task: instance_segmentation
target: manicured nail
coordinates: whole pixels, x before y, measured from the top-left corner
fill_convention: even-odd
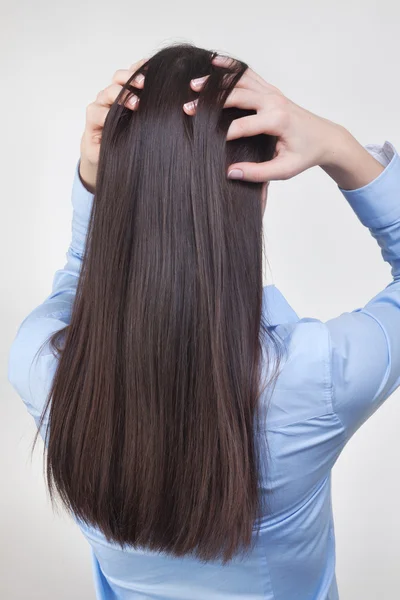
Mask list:
[[[138,101],[138,97],[134,95],[129,98],[129,102],[131,106],[135,106],[136,105]]]
[[[215,63],[219,63],[224,64],[228,61],[230,60],[228,56],[226,56],[219,54],[217,54],[213,57],[212,62]]]
[[[141,84],[144,80],[145,79],[144,75],[140,73],[140,74],[137,75],[134,80],[136,83]]]
[[[189,111],[195,110],[198,101],[197,99],[195,100],[184,104],[184,108]]]
[[[208,76],[209,75],[198,78],[192,80],[192,83],[194,87],[199,87],[205,82],[208,77]]]
[[[232,169],[232,170],[228,172],[228,178],[235,179],[242,179],[244,175],[242,170],[238,169]]]

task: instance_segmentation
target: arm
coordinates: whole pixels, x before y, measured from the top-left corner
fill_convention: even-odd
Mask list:
[[[70,321],[71,313],[76,291],[86,240],[87,228],[91,212],[94,195],[85,188],[79,174],[79,167],[80,161],[78,161],[75,171],[72,189],[72,229],[71,242],[66,255],[66,262],[63,268],[56,271],[53,280],[51,293],[41,304],[33,309],[25,318],[20,325],[10,348],[8,363],[8,379],[25,403],[29,411],[37,419],[45,402],[45,386],[48,381],[46,369],[55,367],[52,363],[53,355],[46,344],[39,357],[34,378],[30,379],[32,362],[35,354],[43,343],[52,333],[65,327]]]
[[[86,124],[80,146],[80,159],[76,166],[72,192],[73,213],[72,218],[72,240],[66,255],[67,261],[63,268],[57,271],[54,276],[51,294],[24,319],[19,328],[10,349],[8,367],[8,379],[21,397],[37,423],[48,395],[49,389],[56,367],[56,360],[47,343],[36,358],[36,353],[52,334],[69,324],[84,252],[88,225],[94,196],[102,133],[106,117],[110,107],[116,100],[127,81],[137,69],[145,63],[146,58],[127,69],[119,69],[115,73],[111,84],[97,94],[96,100],[88,105],[86,111]],[[138,88],[143,88],[143,80],[135,79],[130,84]],[[126,107],[136,111],[137,105],[126,102]],[[42,426],[46,426],[46,418]],[[129,98],[131,93],[124,97]]]
[[[376,178],[359,188],[348,190],[338,187],[363,225],[368,227],[370,233],[378,243],[383,258],[391,267],[392,281],[362,307],[326,321],[330,344],[330,359],[333,408],[343,424],[347,441],[358,428],[400,385],[400,158],[393,146],[387,140],[382,147],[377,145],[367,145],[366,150],[385,167]]]

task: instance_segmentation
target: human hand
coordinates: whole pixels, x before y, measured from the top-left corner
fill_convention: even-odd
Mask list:
[[[272,160],[261,163],[242,162],[230,165],[228,169],[228,177],[234,179],[242,179],[255,182],[265,182],[271,180],[286,180],[313,166],[324,166],[333,164],[343,144],[348,142],[352,136],[345,128],[329,120],[312,113],[289,100],[279,89],[267,82],[250,68],[248,68],[226,100],[224,108],[233,107],[255,110],[256,114],[236,119],[232,122],[227,133],[227,140],[263,134],[270,134],[278,137],[275,154]],[[225,67],[232,65],[232,59],[218,54],[212,61],[215,66]],[[199,93],[209,75],[191,81],[191,88]],[[197,100],[184,104],[184,111],[189,115],[195,115]]]
[[[86,188],[93,193],[95,189],[102,133],[105,120],[111,106],[120,92],[123,86],[136,70],[140,68],[149,59],[143,59],[133,64],[127,69],[120,69],[115,72],[110,85],[98,93],[95,101],[87,106],[86,111],[86,123],[84,132],[81,139],[80,148],[81,155],[80,160],[79,174]],[[139,98],[127,90],[122,97],[124,103],[128,95],[130,96],[125,106],[133,110],[137,109],[139,102]],[[131,82],[131,86],[141,89],[144,85],[144,75],[140,74]]]

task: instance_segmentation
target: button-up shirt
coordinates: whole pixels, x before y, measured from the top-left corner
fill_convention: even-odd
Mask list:
[[[267,441],[269,452],[260,477],[260,493],[267,497],[268,513],[255,526],[260,526],[260,535],[254,548],[246,558],[238,558],[223,566],[219,560],[204,564],[192,557],[175,558],[167,554],[132,548],[125,549],[108,542],[100,531],[75,519],[90,545],[97,598],[104,600],[212,600],[338,600],[335,572],[335,542],[331,498],[331,470],[348,440],[400,384],[400,158],[392,144],[387,141],[382,145],[370,144],[365,148],[386,167],[372,182],[358,189],[348,191],[338,188],[361,222],[375,239],[383,259],[391,266],[392,280],[362,307],[342,314],[325,322],[315,318],[300,318],[275,285],[264,286],[263,307],[270,326],[287,346],[288,352],[275,389],[269,401],[265,428],[258,434],[260,443]],[[10,349],[8,373],[9,380],[37,424],[54,375],[57,360],[47,344],[33,363],[34,355],[49,335],[69,323],[82,261],[88,224],[94,196],[83,186],[77,161],[72,189],[72,234],[65,265],[55,273],[50,295],[29,313],[20,325]],[[43,439],[47,423],[45,419],[41,433]]]

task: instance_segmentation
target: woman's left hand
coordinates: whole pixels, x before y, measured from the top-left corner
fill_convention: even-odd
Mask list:
[[[277,136],[275,155],[270,161],[258,163],[246,162],[229,165],[227,177],[256,182],[266,182],[272,180],[286,180],[314,166],[318,166],[329,168],[336,165],[338,158],[346,156],[351,152],[355,155],[359,155],[360,145],[344,127],[309,111],[290,100],[277,88],[269,83],[248,67],[226,100],[223,108],[234,107],[254,110],[255,114],[233,120],[227,133],[227,140],[264,134]],[[215,66],[230,67],[233,59],[217,55],[212,61]],[[191,82],[191,89],[200,92],[208,75]],[[184,105],[185,112],[189,115],[195,114],[197,99]],[[344,152],[347,147],[351,151]]]
[[[140,68],[149,59],[142,59],[136,63],[132,64],[129,69],[120,69],[115,72],[111,84],[97,94],[96,100],[88,105],[86,109],[86,123],[84,132],[81,139],[80,148],[81,154],[79,172],[82,182],[89,191],[94,193],[95,189],[102,133],[105,120],[111,106],[115,101],[123,86],[136,70]],[[137,95],[131,95],[127,91],[125,96],[130,96],[128,101],[125,106],[133,110],[137,109],[139,101]],[[144,75],[138,75],[130,84],[139,89],[143,88],[144,84]]]

